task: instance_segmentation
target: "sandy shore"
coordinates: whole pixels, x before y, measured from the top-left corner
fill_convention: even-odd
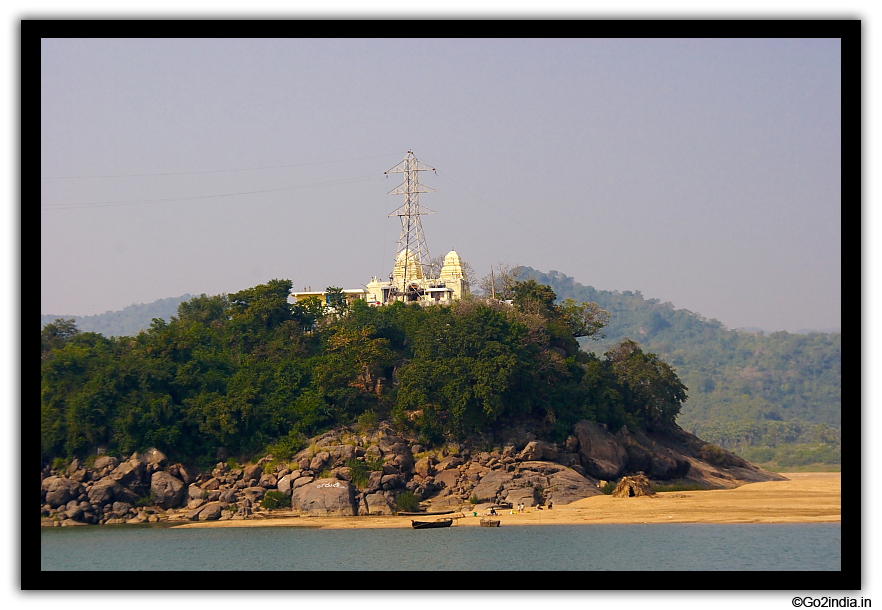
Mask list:
[[[627,524],[642,523],[812,523],[841,521],[841,473],[790,473],[785,475],[789,480],[746,484],[735,489],[679,492],[663,492],[650,497],[628,498],[615,498],[611,496],[595,496],[549,510],[528,509],[525,513],[511,514],[507,511],[500,512],[501,526],[512,525],[590,524],[597,523]],[[342,529],[411,527],[411,517],[398,516],[354,517],[293,517],[186,523],[175,527],[259,527],[286,526]],[[480,519],[468,512],[465,517],[457,519],[454,526],[478,526]],[[442,520],[443,516],[430,516],[422,520]]]

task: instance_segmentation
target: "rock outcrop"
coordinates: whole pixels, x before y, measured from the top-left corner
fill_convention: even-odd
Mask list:
[[[63,469],[44,468],[41,474],[41,507],[44,523],[93,524],[147,523],[163,520],[262,519],[274,513],[261,506],[268,490],[275,490],[291,497],[291,508],[282,513],[306,516],[364,516],[394,514],[401,494],[410,493],[428,509],[468,508],[474,505],[563,505],[600,493],[600,481],[621,481],[618,487],[636,495],[648,492],[650,482],[676,480],[709,488],[735,487],[741,483],[781,479],[716,446],[710,445],[678,428],[662,433],[631,431],[624,427],[614,434],[594,422],[579,421],[566,439],[558,444],[538,438],[526,425],[463,443],[449,443],[441,447],[427,447],[382,423],[378,429],[362,434],[352,428],[338,428],[310,440],[307,447],[285,462],[266,456],[240,469],[222,461],[206,473],[171,461],[163,452],[153,449],[125,458],[99,456],[90,467],[76,459]]]

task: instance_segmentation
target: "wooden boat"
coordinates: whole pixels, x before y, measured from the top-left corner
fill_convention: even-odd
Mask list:
[[[440,515],[451,514],[455,512],[454,510],[442,510],[444,511],[424,512],[404,512],[400,511],[395,514],[402,516],[431,516]]]
[[[422,521],[412,520],[412,527],[415,529],[423,529],[438,528],[449,527],[454,523],[452,518],[436,521]]]
[[[501,522],[500,520],[496,520],[486,519],[482,518],[480,522],[480,526],[485,527],[499,527]]]

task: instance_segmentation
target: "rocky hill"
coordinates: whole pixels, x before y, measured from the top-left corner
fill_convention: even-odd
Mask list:
[[[198,472],[191,466],[170,463],[165,455],[154,449],[122,459],[103,455],[87,466],[75,459],[66,467],[41,471],[43,524],[56,526],[198,520],[266,518],[276,512],[262,507],[267,494],[290,499],[292,513],[304,516],[364,516],[396,513],[403,493],[407,492],[420,502],[420,509],[431,511],[523,503],[529,507],[551,503],[562,505],[602,492],[603,483],[643,471],[654,483],[676,481],[708,488],[730,488],[744,483],[784,479],[679,429],[665,434],[633,433],[624,428],[613,436],[603,426],[584,420],[577,423],[566,441],[558,444],[539,439],[523,425],[497,433],[498,445],[480,439],[428,449],[384,422],[369,432],[342,426],[309,440],[309,446],[285,462],[268,455],[249,466],[231,468],[228,462],[219,462],[211,472]]]

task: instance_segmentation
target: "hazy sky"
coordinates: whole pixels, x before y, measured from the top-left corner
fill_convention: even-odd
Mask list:
[[[421,195],[421,203],[439,212],[422,218],[431,255],[454,249],[482,275],[500,261],[559,271],[600,289],[634,290],[721,321],[728,326],[784,330],[839,328],[841,322],[841,54],[836,40],[166,40],[42,40],[41,62],[41,313],[88,315],[182,294],[234,292],[274,278],[290,278],[296,288],[336,285],[353,288],[390,272],[400,229],[399,219],[386,217],[404,198],[387,195],[402,179],[382,176],[411,150],[439,173],[422,173],[422,181],[437,192]]]

